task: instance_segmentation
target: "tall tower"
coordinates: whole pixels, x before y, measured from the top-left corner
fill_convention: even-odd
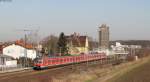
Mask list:
[[[99,28],[99,47],[103,49],[108,49],[109,47],[109,28],[106,24],[102,24]]]

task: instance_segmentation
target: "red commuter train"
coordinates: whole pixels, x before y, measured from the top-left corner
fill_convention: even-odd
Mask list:
[[[75,56],[66,56],[52,57],[44,57],[39,59],[35,61],[33,69],[40,69],[47,68],[51,66],[65,65],[68,64],[77,63],[89,61],[98,60],[106,58],[106,54],[104,53],[97,53],[93,54],[86,54]]]

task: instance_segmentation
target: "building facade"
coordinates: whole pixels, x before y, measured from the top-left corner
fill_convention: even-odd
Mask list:
[[[109,28],[106,24],[102,24],[99,28],[99,47],[103,49],[108,49],[109,47]]]
[[[69,49],[69,53],[72,54],[78,54],[83,53],[87,53],[89,49],[89,44],[88,37],[86,36],[81,36],[78,34],[75,33],[69,36],[66,36],[67,41],[67,45]]]

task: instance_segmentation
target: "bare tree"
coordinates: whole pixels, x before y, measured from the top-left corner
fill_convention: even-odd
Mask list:
[[[57,51],[57,45],[58,37],[54,36],[55,35],[51,35],[47,37],[46,37],[43,42],[44,43],[42,43],[44,48],[45,48],[47,54],[53,54],[57,52],[56,49]]]

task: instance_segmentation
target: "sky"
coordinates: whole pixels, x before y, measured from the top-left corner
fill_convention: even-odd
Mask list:
[[[150,36],[149,38],[150,32],[150,0],[5,0],[1,0],[0,3],[0,41],[9,41],[18,39],[24,36],[25,32],[23,32],[23,29],[36,30],[38,29],[38,31],[40,38],[53,34],[54,35],[59,36],[60,32],[64,32],[67,35],[71,34],[74,32],[80,33],[80,35],[87,35],[94,38],[94,39],[98,39],[98,27],[102,24],[107,24],[110,28],[110,39],[113,40],[150,40]]]

